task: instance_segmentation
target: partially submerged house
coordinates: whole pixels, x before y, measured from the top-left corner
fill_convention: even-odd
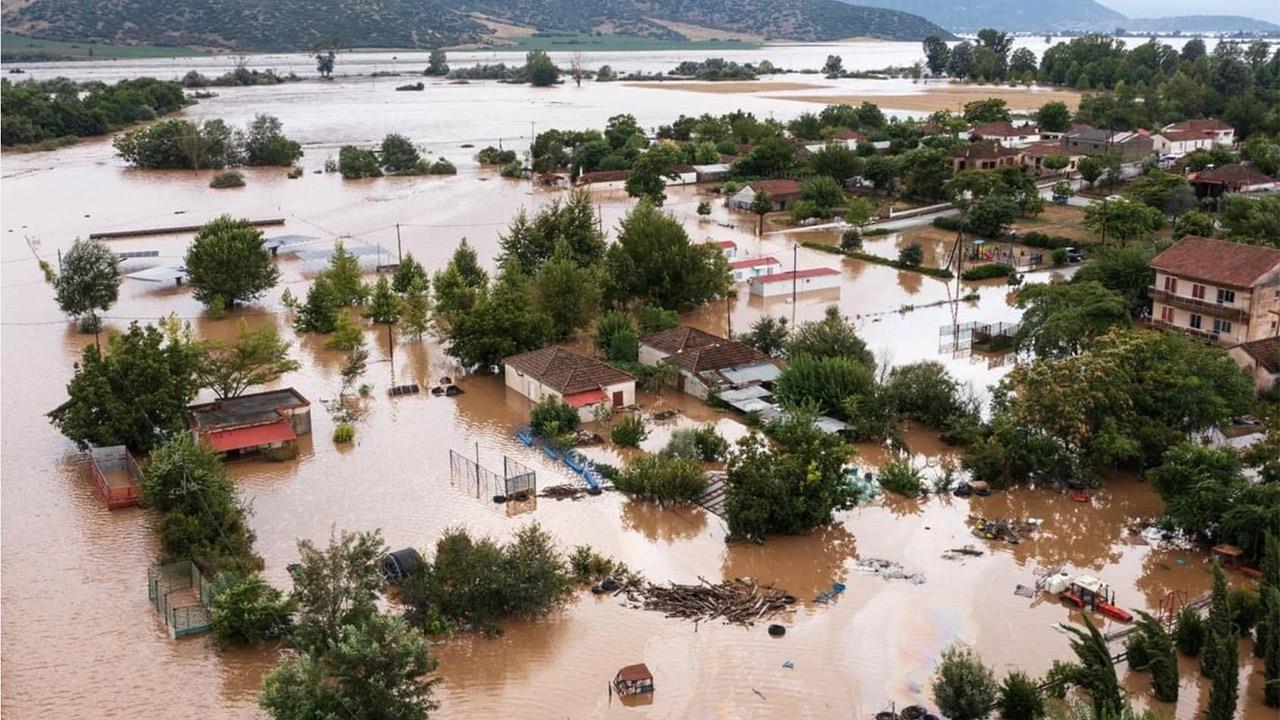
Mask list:
[[[1152,300],[1152,325],[1185,333],[1198,338],[1233,346],[1275,336],[1280,318],[1280,250],[1189,235],[1152,259],[1148,264],[1155,272],[1155,284],[1149,289]]]
[[[583,173],[574,182],[575,186],[588,188],[590,190],[624,190],[630,172],[626,170],[605,170]]]
[[[781,211],[789,209],[799,197],[800,186],[798,181],[788,179],[774,180],[754,181],[729,198],[729,206],[734,209],[750,211],[757,194],[767,191],[774,211]]]
[[[726,259],[732,260],[737,257],[738,247],[735,241],[729,240],[725,240],[723,241],[714,241],[714,243],[720,250],[723,255]]]
[[[503,361],[505,382],[508,387],[534,402],[538,402],[548,397],[555,397],[575,408],[583,421],[591,421],[598,407],[621,408],[635,404],[635,377],[597,359],[561,346],[549,346],[540,349],[507,357]]]
[[[1248,372],[1253,379],[1255,388],[1259,392],[1265,392],[1280,383],[1280,336],[1274,335],[1240,344],[1230,349],[1229,354],[1235,362]]]
[[[731,165],[727,163],[715,163],[713,164],[693,165],[692,167],[696,175],[696,182],[701,183],[719,182],[726,178],[731,169]]]
[[[664,362],[679,367],[677,387],[684,392],[704,400],[711,390],[727,386],[732,387],[774,381],[780,372],[770,358],[754,348],[739,342],[726,339],[691,327],[683,326],[645,336],[640,339],[639,358],[641,363],[652,365]]]
[[[750,294],[766,298],[820,290],[839,289],[841,280],[840,272],[830,267],[813,268],[778,272],[747,278]]]
[[[243,455],[267,451],[286,452],[295,449],[298,436],[311,433],[310,402],[292,387],[219,399],[208,403],[193,404],[187,408],[188,424],[193,433],[220,454],[231,455]]]
[[[763,257],[746,258],[729,261],[730,272],[735,283],[746,281],[753,277],[772,274],[781,269],[781,263],[777,258],[770,256],[761,256]]]

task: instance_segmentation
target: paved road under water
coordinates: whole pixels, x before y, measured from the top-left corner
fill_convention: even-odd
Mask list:
[[[203,337],[231,338],[237,322],[277,325],[294,343],[301,369],[285,379],[313,401],[314,432],[294,462],[235,462],[230,469],[254,510],[251,522],[270,582],[285,588],[298,537],[323,541],[332,529],[382,529],[389,545],[427,547],[451,524],[504,537],[528,521],[540,521],[566,549],[585,542],[661,582],[755,575],[802,598],[781,640],[756,629],[670,620],[585,593],[547,619],[509,624],[500,639],[461,637],[439,642],[441,717],[865,717],[893,702],[928,701],[928,678],[942,648],[955,641],[973,644],[998,671],[1020,668],[1037,675],[1071,654],[1055,623],[1080,619],[1065,607],[1012,595],[1039,571],[1064,565],[1108,580],[1124,606],[1155,607],[1168,592],[1204,593],[1209,577],[1201,554],[1128,544],[1128,527],[1160,513],[1160,502],[1140,479],[1118,478],[1086,505],[1047,491],[1023,490],[982,499],[884,500],[841,514],[836,525],[805,536],[772,539],[764,545],[725,545],[723,522],[698,509],[664,510],[612,494],[576,502],[539,500],[533,512],[510,517],[449,479],[447,451],[476,452],[492,467],[507,454],[536,469],[543,487],[568,478],[515,441],[510,430],[527,417],[529,404],[492,378],[465,378],[463,396],[386,398],[389,384],[459,375],[436,343],[396,342],[393,362],[384,334],[370,330],[372,398],[353,447],[338,448],[329,440],[333,424],[318,402],[336,395],[341,356],[290,330],[279,299],[285,287],[301,296],[316,268],[282,256],[283,283],[259,303],[224,320],[209,319],[187,291],[127,280],[107,322],[114,328],[175,313]],[[93,496],[83,457],[43,417],[62,400],[78,354],[90,342],[59,314],[34,258],[50,260],[89,231],[200,222],[219,214],[288,218],[284,232],[337,235],[395,250],[397,222],[404,249],[436,270],[464,235],[491,264],[501,230],[520,206],[534,207],[557,195],[474,167],[456,145],[527,133],[526,125],[600,126],[614,112],[635,111],[650,125],[678,113],[749,108],[795,114],[802,105],[700,94],[677,108],[674,95],[628,91],[549,95],[511,86],[464,87],[461,103],[382,113],[367,100],[399,95],[380,85],[314,84],[231,92],[187,111],[194,118],[221,116],[242,123],[255,111],[277,114],[307,143],[309,172],[343,141],[371,141],[399,127],[461,165],[459,176],[346,182],[326,174],[287,180],[279,170],[249,170],[244,190],[209,191],[207,173],[151,173],[123,169],[102,140],[52,153],[4,156],[0,280],[2,458],[3,696],[6,718],[257,717],[257,683],[276,658],[275,647],[219,650],[206,638],[170,641],[146,600],[146,568],[157,552],[153,514],[137,508],[108,513]],[[1004,286],[982,285],[977,301],[951,302],[970,287],[800,249],[799,266],[827,265],[843,271],[841,290],[764,302],[746,295],[696,313],[688,321],[711,330],[743,329],[763,313],[813,320],[833,301],[858,321],[861,332],[884,365],[938,358],[979,393],[1008,370],[996,361],[938,353],[939,327],[957,320],[1017,320]],[[697,220],[697,191],[681,188],[667,202],[695,238],[734,239],[745,254],[776,253],[789,264],[792,247],[781,237],[754,238],[751,219],[717,207],[711,221]],[[652,705],[638,711],[610,703],[604,684],[618,667],[640,660],[654,669],[658,690]],[[969,535],[968,514],[1044,519],[1044,533],[1018,546],[987,545]],[[641,397],[647,409],[675,406],[686,413],[680,424],[714,420],[731,439],[746,431],[737,421],[669,391],[662,398]],[[886,558],[927,576],[923,585],[887,580],[857,570],[857,558]],[[156,249],[166,263],[180,259],[189,235],[113,241],[116,250]],[[1242,717],[1262,718],[1259,667],[1242,657]],[[925,429],[908,433],[917,461],[935,470],[950,451]],[[1205,694],[1199,674],[1187,671],[1177,717],[1191,717]],[[612,229],[628,204],[623,197],[599,194],[602,224]],[[811,598],[838,580],[849,588],[834,606],[815,605]],[[988,551],[983,557],[943,560],[945,550],[974,542]],[[900,237],[868,242],[868,250],[894,256]],[[872,468],[885,459],[879,447],[861,447],[861,462]],[[1125,681],[1144,703],[1148,678],[1139,674]],[[670,426],[657,428],[645,447],[660,448]]]

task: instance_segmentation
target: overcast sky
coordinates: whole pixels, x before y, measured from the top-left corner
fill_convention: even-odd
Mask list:
[[[1129,17],[1163,17],[1179,15],[1242,15],[1280,23],[1280,0],[1235,0],[1229,3],[1208,3],[1203,0],[1098,0],[1103,4]]]

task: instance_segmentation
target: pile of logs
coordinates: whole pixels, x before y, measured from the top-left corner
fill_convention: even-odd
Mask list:
[[[770,586],[761,587],[752,579],[737,578],[714,585],[699,576],[699,584],[693,585],[670,584],[662,586],[645,583],[630,584],[619,589],[618,593],[625,593],[629,600],[646,610],[663,612],[665,616],[700,621],[722,619],[728,623],[747,626],[772,617],[795,603],[797,598]]]
[[[539,496],[559,500],[567,499],[576,500],[588,494],[588,489],[582,486],[567,484],[561,484],[543,488]]]

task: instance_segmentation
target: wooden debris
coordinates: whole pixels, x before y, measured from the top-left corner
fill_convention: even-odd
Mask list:
[[[976,516],[970,516],[970,520],[973,525],[973,533],[976,537],[989,540],[1000,540],[1012,544],[1018,544],[1027,536],[1035,533],[1040,528],[1040,522],[1036,520],[1021,521],[1006,519],[988,519]]]
[[[749,626],[772,617],[795,603],[796,599],[783,591],[769,586],[760,587],[753,579],[739,578],[713,585],[699,576],[699,584],[693,585],[670,584],[663,586],[646,583],[634,583],[619,589],[631,601],[646,610],[663,612],[666,617],[676,617],[695,621],[721,619],[728,623]]]
[[[588,494],[588,488],[582,486],[566,484],[544,487],[539,496],[559,500],[577,500]]]

